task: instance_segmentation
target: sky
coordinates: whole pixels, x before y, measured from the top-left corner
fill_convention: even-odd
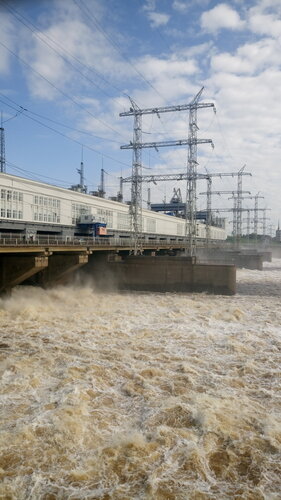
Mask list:
[[[87,191],[97,190],[102,167],[105,171],[106,196],[115,196],[119,188],[119,177],[131,176],[132,150],[120,150],[121,145],[129,144],[133,137],[133,118],[118,116],[131,107],[130,98],[141,108],[188,104],[203,86],[200,102],[215,103],[216,113],[210,108],[199,109],[197,114],[198,139],[212,139],[214,148],[209,143],[198,145],[198,173],[237,173],[243,166],[245,174],[242,179],[243,208],[254,209],[254,196],[258,195],[259,208],[267,208],[267,234],[274,233],[281,215],[280,191],[281,183],[280,153],[281,149],[281,0],[233,0],[226,2],[205,0],[0,0],[0,108],[5,131],[6,169],[8,173],[67,187],[79,182],[78,168],[83,157]],[[188,139],[188,111],[143,116],[142,141],[146,142]],[[142,150],[143,174],[182,173],[187,169],[187,148],[181,146]],[[230,209],[219,215],[228,217],[231,225],[233,200],[229,199],[237,189],[237,175],[213,178],[213,191],[227,192],[212,195],[212,207]],[[143,202],[145,207],[148,197],[147,188],[151,187],[151,202],[170,201],[174,189],[180,188],[184,200],[186,187],[184,182],[143,184]],[[206,180],[197,182],[197,208],[203,210],[206,206]],[[125,199],[130,200],[130,185],[125,183]],[[258,230],[262,234],[262,221]],[[259,211],[260,220],[264,212]]]

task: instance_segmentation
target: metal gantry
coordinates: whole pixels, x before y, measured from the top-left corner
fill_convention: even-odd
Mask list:
[[[209,196],[209,203],[206,204],[210,206],[206,209],[209,210],[211,209],[211,195],[221,195],[232,194],[232,198],[229,198],[234,200],[233,215],[234,215],[233,220],[233,235],[237,235],[235,236],[239,239],[241,235],[241,234],[237,232],[237,225],[238,227],[237,220],[238,205],[237,203],[238,197],[236,196],[237,192],[233,190],[226,191],[220,190],[222,191],[209,191],[201,193],[199,194],[203,194],[207,195],[207,199]],[[240,194],[245,193],[251,193],[248,191],[241,191]],[[240,205],[240,213],[242,209]]]
[[[236,225],[236,242],[239,246],[239,241],[242,235],[242,193],[243,195],[242,186],[242,178],[244,174],[245,176],[244,170],[246,166],[245,164],[239,171],[238,174],[237,196],[237,213],[236,211],[237,216]],[[249,190],[247,193],[251,194],[250,193]]]
[[[197,121],[197,111],[199,107],[213,107],[215,112],[215,107],[213,103],[199,103],[199,100],[202,94],[204,88],[202,87],[190,104],[189,113],[189,132],[188,136],[189,140],[188,146],[187,165],[187,175],[188,173],[186,196],[186,213],[185,236],[189,238],[189,252],[190,256],[196,256],[196,250],[197,229],[196,218],[196,200],[197,198],[196,193],[197,183],[196,185],[197,177],[197,146],[200,142],[197,137],[198,128]],[[212,145],[214,148],[212,140],[208,140]]]
[[[121,146],[121,149],[133,149],[132,170],[131,195],[131,203],[130,207],[131,215],[131,227],[133,238],[133,251],[135,255],[142,253],[142,239],[141,241],[142,233],[142,184],[141,180],[142,168],[142,156],[141,154],[143,146],[142,141],[142,111],[134,101],[130,99],[131,103],[131,107],[128,113],[129,114],[134,116],[133,136],[133,140],[128,146]],[[128,116],[125,114],[120,114],[120,116]]]
[[[266,211],[270,209],[266,208],[264,208],[263,211],[263,218],[262,222],[263,226],[263,235],[265,238],[266,234],[266,221],[270,219],[266,217]]]
[[[248,172],[241,171],[241,169],[237,172],[227,172],[209,173],[211,172],[203,173],[196,173],[196,180],[200,180],[207,179],[207,192],[198,194],[207,194],[207,205],[206,236],[206,245],[209,246],[210,236],[210,231],[212,218],[211,215],[212,209],[211,197],[213,193],[212,190],[212,179],[216,177],[222,178],[223,177],[232,177],[246,175],[251,176],[252,174]],[[141,183],[152,183],[156,185],[157,182],[172,181],[182,181],[186,180],[188,181],[193,178],[188,173],[176,173],[172,174],[150,174],[141,176]],[[120,186],[118,196],[121,202],[123,199],[123,184],[132,182],[132,175],[124,178],[120,176]],[[236,222],[235,223],[235,234],[237,233]],[[236,221],[236,211],[234,211],[235,217]],[[234,191],[229,192],[234,194]]]
[[[258,223],[260,220],[258,217],[258,212],[261,210],[265,210],[263,209],[259,209],[258,206],[258,200],[261,198],[265,198],[258,193],[256,195],[248,196],[241,198],[244,199],[253,199],[255,204],[254,205],[254,209],[250,210],[254,212],[254,234],[256,239],[257,239],[258,231]]]
[[[258,230],[258,199],[265,198],[258,193],[254,196],[255,203],[254,212],[254,233],[257,240]]]
[[[132,183],[131,198],[131,211],[134,245],[134,254],[142,253],[142,199],[141,150],[144,148],[152,148],[178,146],[188,146],[187,187],[187,196],[186,203],[188,210],[186,210],[186,218],[190,217],[189,225],[186,219],[186,229],[189,226],[189,251],[191,256],[195,253],[196,233],[196,180],[197,158],[197,144],[213,143],[211,139],[197,139],[197,133],[198,129],[197,122],[197,109],[209,107],[214,107],[214,103],[199,103],[199,99],[203,91],[203,87],[200,91],[189,104],[141,109],[136,104],[130,97],[131,107],[129,111],[121,113],[119,116],[134,116],[134,131],[133,140],[130,144],[121,146],[121,149],[133,149],[133,159],[131,183]],[[189,130],[188,139],[141,143],[142,138],[141,119],[143,115],[150,114],[156,114],[159,118],[161,113],[181,111],[189,110]]]
[[[247,175],[251,176],[252,174],[248,172],[244,172],[244,167],[237,172],[225,173],[212,174],[208,173],[206,176],[207,180],[207,192],[200,193],[201,195],[203,194],[207,195],[207,216],[206,233],[207,245],[208,247],[210,236],[210,232],[211,210],[212,205],[211,202],[211,198],[212,194],[233,194],[234,195],[239,193],[240,200],[241,200],[242,188],[241,178],[243,175]],[[237,192],[233,191],[212,191],[212,182],[211,177],[221,177],[223,176],[238,176],[238,183]],[[238,209],[237,206],[237,202],[234,198],[233,221],[233,234],[236,238],[241,231],[238,233],[237,222],[237,213]],[[242,205],[240,204],[239,212],[242,213]],[[239,227],[241,228],[241,224]]]

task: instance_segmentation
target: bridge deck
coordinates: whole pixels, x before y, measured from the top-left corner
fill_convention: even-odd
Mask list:
[[[21,238],[13,237],[9,237],[5,238],[0,238],[0,253],[31,253],[60,252],[67,253],[72,252],[84,252],[91,253],[95,251],[113,251],[122,250],[129,251],[133,247],[131,239],[117,238],[104,239],[100,238],[76,238],[69,240],[59,238],[47,237],[40,237],[33,241],[25,241]],[[145,240],[142,245],[144,250],[171,249],[180,249],[185,247],[185,243],[182,241],[177,241],[152,239],[150,240]]]

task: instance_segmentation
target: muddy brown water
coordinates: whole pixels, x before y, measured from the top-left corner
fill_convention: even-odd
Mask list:
[[[235,499],[240,500],[281,499],[281,299],[281,260],[276,259],[271,263],[264,263],[264,271],[237,270],[238,294],[232,297],[203,294],[112,293],[100,294],[89,285],[45,290],[27,287],[14,289],[10,299],[0,301],[1,412],[0,457],[0,499],[33,500],[73,499],[128,500],[184,500]]]

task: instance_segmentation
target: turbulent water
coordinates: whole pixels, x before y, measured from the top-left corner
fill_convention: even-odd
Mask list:
[[[98,293],[89,286],[52,289],[48,291],[25,287],[15,289],[9,299],[0,301],[1,352],[1,377],[0,498],[23,500],[85,499],[116,500],[182,500],[233,499],[240,500],[281,499],[281,400],[280,369],[281,347],[281,259],[264,264],[264,271],[237,270],[238,294],[231,297],[202,294]]]

